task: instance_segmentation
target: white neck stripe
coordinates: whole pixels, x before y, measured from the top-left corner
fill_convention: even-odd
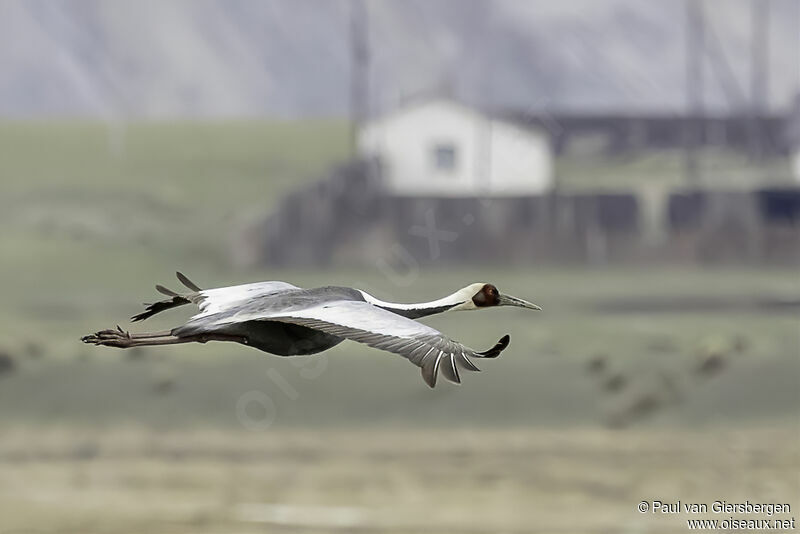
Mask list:
[[[476,283],[461,289],[445,297],[432,301],[417,303],[395,303],[380,300],[362,290],[359,290],[366,301],[376,306],[400,310],[421,310],[448,307],[452,309],[471,309],[475,308],[472,298],[483,286],[483,283]]]

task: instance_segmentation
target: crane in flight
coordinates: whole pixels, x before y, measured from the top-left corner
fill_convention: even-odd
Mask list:
[[[132,317],[133,322],[141,321],[165,310],[192,303],[201,310],[184,324],[165,332],[131,334],[119,328],[99,331],[81,338],[84,343],[122,348],[213,341],[237,342],[273,354],[283,356],[314,354],[328,349],[348,339],[403,356],[419,367],[426,385],[434,388],[439,370],[450,382],[461,383],[459,370],[480,371],[469,358],[495,358],[508,346],[510,338],[507,334],[487,351],[476,351],[415,320],[429,315],[460,310],[479,310],[500,306],[512,306],[541,311],[539,306],[521,299],[500,293],[494,285],[487,283],[473,283],[445,297],[428,302],[408,304],[384,302],[359,289],[334,286],[305,289],[280,281],[270,281],[203,290],[178,271],[177,278],[191,291],[181,294],[156,284],[156,290],[170,298],[146,305],[145,311]]]

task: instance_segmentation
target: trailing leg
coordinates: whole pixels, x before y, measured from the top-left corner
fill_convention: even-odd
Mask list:
[[[168,345],[195,342],[204,343],[211,341],[230,341],[248,345],[247,337],[212,333],[203,333],[186,336],[175,336],[169,331],[153,333],[133,334],[124,331],[117,325],[117,329],[103,330],[80,338],[84,343],[121,348],[126,348],[146,346]]]
[[[80,338],[84,343],[122,348],[128,348],[140,346],[165,345],[190,342],[195,340],[188,338],[181,338],[174,336],[169,332],[165,332],[141,334],[130,334],[121,330],[118,326],[117,329],[103,330]]]

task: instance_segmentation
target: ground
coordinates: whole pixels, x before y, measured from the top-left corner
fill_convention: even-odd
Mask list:
[[[795,270],[758,267],[700,269],[670,266],[583,268],[493,266],[419,271],[409,279],[389,279],[377,267],[354,270],[240,270],[227,259],[235,226],[280,201],[282,195],[347,155],[345,124],[324,121],[303,123],[180,123],[119,125],[2,123],[0,131],[0,411],[0,532],[393,532],[685,532],[684,517],[662,517],[636,512],[640,500],[788,502],[800,511],[800,457],[795,446],[800,435],[800,323],[797,312],[800,278]],[[125,321],[156,297],[155,282],[171,286],[177,268],[205,287],[266,279],[283,279],[302,286],[338,284],[362,287],[384,300],[415,301],[440,296],[479,280],[543,306],[541,313],[510,309],[455,313],[426,321],[453,337],[482,350],[509,332],[512,345],[498,360],[478,363],[485,371],[465,376],[463,385],[426,388],[416,368],[398,357],[347,342],[317,357],[277,358],[231,343],[166,347],[130,352],[82,345],[80,335],[119,324],[134,331],[161,330],[185,319],[191,310],[180,309],[132,326]]]
[[[798,497],[796,431],[780,430],[707,429],[690,431],[638,430],[624,431],[569,427],[564,429],[550,428],[431,430],[386,429],[286,431],[240,434],[199,431],[154,434],[139,430],[89,431],[80,436],[61,430],[11,433],[3,439],[0,478],[0,512],[6,532],[171,532],[175,533],[282,532],[490,533],[499,532],[686,532],[686,518],[716,518],[720,514],[682,515],[641,514],[636,507],[642,500],[710,504],[715,500],[789,502],[795,511]]]

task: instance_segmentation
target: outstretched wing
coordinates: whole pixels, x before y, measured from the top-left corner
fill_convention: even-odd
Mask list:
[[[231,316],[221,318],[219,323],[259,320],[279,321],[308,327],[327,333],[356,341],[380,349],[402,355],[421,368],[422,377],[431,388],[435,386],[439,369],[451,382],[460,383],[459,368],[474,371],[479,370],[468,358],[495,358],[508,346],[510,337],[506,335],[493,347],[487,351],[479,352],[450,339],[431,327],[377,307],[367,302],[342,300],[322,303],[296,310],[270,312],[243,310]]]

